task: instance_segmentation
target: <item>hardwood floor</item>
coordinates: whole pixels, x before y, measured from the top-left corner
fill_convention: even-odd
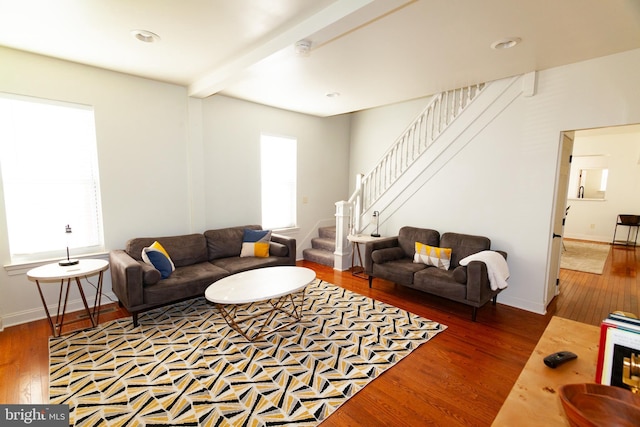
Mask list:
[[[554,315],[596,325],[611,311],[618,309],[638,313],[638,249],[615,246],[610,252],[603,275],[561,270],[560,295],[550,304],[548,314],[543,316],[503,305],[487,305],[479,310],[477,322],[471,322],[471,308],[377,279],[370,290],[366,280],[313,263],[303,261],[298,264],[314,269],[319,278],[367,296],[396,306],[447,325],[448,329],[420,347],[353,397],[323,422],[321,426],[383,426],[398,425],[487,426],[491,424],[550,319]],[[0,334],[0,403],[46,403],[48,399],[48,339],[50,329],[46,319],[7,328]],[[129,315],[126,311],[111,303],[101,315],[102,322]],[[88,320],[80,320],[79,327],[88,326]]]
[[[593,325],[598,325],[612,311],[619,310],[633,313],[640,316],[640,281],[637,276],[640,249],[630,246],[613,245],[603,244],[611,247],[602,275],[584,273],[570,270],[561,269],[560,276],[560,295],[557,301],[555,315]]]

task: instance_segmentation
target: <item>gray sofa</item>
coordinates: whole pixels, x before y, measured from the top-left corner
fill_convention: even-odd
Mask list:
[[[439,232],[431,229],[411,227],[400,228],[398,236],[379,239],[365,244],[365,272],[369,277],[369,287],[371,287],[374,278],[379,278],[468,305],[473,307],[472,320],[476,321],[477,309],[491,300],[496,304],[497,296],[501,289],[491,290],[486,263],[479,261],[470,261],[467,266],[462,266],[459,262],[466,257],[490,249],[491,241],[486,237],[455,233],[444,233],[441,237]],[[449,269],[447,270],[414,262],[415,248],[416,241],[431,246],[452,249]],[[496,251],[506,260],[507,254],[501,251]]]
[[[166,237],[135,238],[128,241],[124,250],[111,250],[109,256],[113,291],[121,304],[132,314],[134,327],[138,325],[138,314],[147,310],[175,302],[204,295],[205,289],[214,282],[222,278],[238,272],[264,267],[284,265],[295,265],[296,249],[296,240],[282,235],[272,234],[269,246],[269,256],[265,258],[253,257],[240,257],[243,239],[244,229],[257,230],[262,229],[258,224],[205,231],[203,234],[194,234]],[[150,246],[156,240],[162,245],[169,255],[176,269],[169,277],[162,279],[159,271],[143,261],[141,256],[143,248]]]

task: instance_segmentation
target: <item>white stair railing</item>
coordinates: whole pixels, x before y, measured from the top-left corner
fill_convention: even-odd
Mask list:
[[[481,92],[485,88],[485,83],[444,92],[433,97],[425,108],[385,153],[373,169],[367,175],[357,174],[355,189],[348,201],[341,201],[336,203],[336,233],[335,268],[342,270],[347,268],[346,257],[350,251],[349,244],[346,238],[348,234],[357,234],[363,231],[369,223],[363,223],[363,213],[367,212],[373,205],[412,165],[419,157],[423,155],[439,136]]]
[[[336,203],[336,230],[343,230],[344,235],[336,235],[336,260],[342,256],[347,252],[348,243],[346,239],[346,234],[359,234],[369,223],[363,224],[363,213],[370,209],[373,205],[411,166],[434,143],[438,137],[478,95],[486,87],[484,83],[440,93],[433,97],[425,108],[385,153],[373,169],[367,175],[357,174],[355,189],[349,200]],[[340,268],[336,261],[336,268]]]
[[[350,200],[359,198],[360,206],[355,208],[353,214],[357,217],[370,208],[375,202],[434,142],[437,138],[462,111],[467,107],[484,88],[484,84],[479,84],[441,93],[433,97],[428,105],[385,153],[373,169],[362,178]],[[360,226],[355,228],[360,231]]]

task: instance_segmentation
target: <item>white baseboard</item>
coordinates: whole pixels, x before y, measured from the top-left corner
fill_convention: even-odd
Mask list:
[[[499,294],[497,299],[498,303],[531,312],[542,315],[545,315],[547,311],[545,306],[542,304],[533,303],[527,300],[523,300],[519,298],[513,298],[506,295]]]
[[[5,327],[13,326],[43,319],[46,319],[46,313],[43,307],[31,309],[6,314],[0,319],[0,332]],[[81,297],[77,299],[68,301],[66,313],[70,313],[78,311],[84,311],[84,306]],[[102,306],[118,300],[114,293],[104,293],[101,300]],[[52,305],[47,307],[52,317],[55,318],[57,310],[57,305]],[[87,301],[90,308],[92,307],[94,295],[87,295]]]
[[[598,242],[607,243],[611,243],[611,237],[609,236],[596,235],[582,234],[573,234],[565,233],[564,238],[569,239],[581,240]]]

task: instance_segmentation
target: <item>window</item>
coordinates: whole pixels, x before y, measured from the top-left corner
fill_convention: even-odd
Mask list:
[[[262,214],[262,228],[269,229],[288,228],[296,226],[296,187],[297,165],[297,140],[293,138],[271,136],[262,134],[261,139],[261,174]]]
[[[66,247],[74,248],[75,255],[103,250],[102,220],[100,200],[96,139],[93,108],[85,106],[4,94],[0,94],[0,163],[10,250],[12,263],[40,260],[66,255]],[[65,233],[66,224],[70,226],[72,231],[70,235]]]

